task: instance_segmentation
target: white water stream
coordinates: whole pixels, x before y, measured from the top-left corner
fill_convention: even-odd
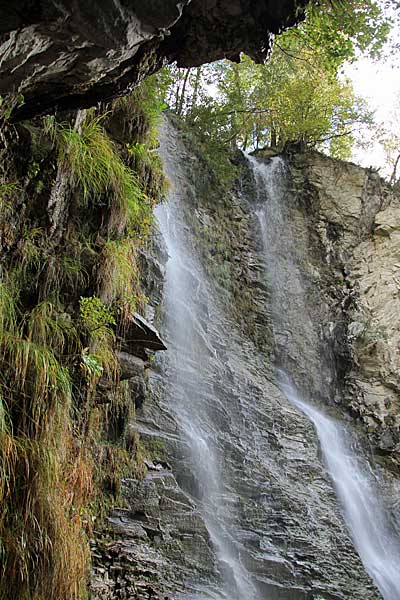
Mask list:
[[[309,417],[316,429],[320,442],[327,469],[333,481],[337,495],[342,506],[346,523],[358,553],[367,571],[372,577],[385,600],[398,600],[400,596],[400,543],[390,526],[385,508],[379,498],[379,488],[367,461],[359,454],[359,450],[354,450],[352,437],[342,424],[328,417],[311,405],[304,402],[288,379],[281,375],[280,387],[290,401]]]
[[[188,445],[190,465],[197,489],[196,494],[201,504],[202,515],[208,531],[217,553],[223,578],[223,592],[230,600],[239,600],[256,598],[247,573],[241,564],[235,545],[234,535],[228,525],[232,520],[227,503],[224,500],[224,487],[223,474],[220,467],[223,463],[222,457],[218,457],[207,416],[204,412],[204,404],[202,394],[209,384],[204,377],[211,350],[207,345],[207,331],[203,328],[201,316],[197,312],[198,302],[205,303],[207,296],[207,288],[196,265],[188,250],[182,247],[179,239],[170,224],[177,223],[179,218],[174,213],[174,205],[171,200],[168,208],[162,207],[158,209],[157,215],[169,255],[166,272],[166,314],[173,337],[170,341],[169,359],[174,363],[175,376],[170,382],[171,408],[175,414],[182,436]]]
[[[290,402],[302,411],[314,424],[320,443],[327,470],[333,482],[350,535],[366,570],[370,574],[385,600],[400,600],[400,542],[390,523],[390,515],[379,496],[379,484],[368,462],[355,446],[353,437],[341,423],[325,415],[300,397],[299,393],[284,372],[280,371],[278,375],[278,384]],[[272,316],[277,331],[290,327],[290,311],[294,309],[287,302],[295,303],[298,318],[305,321],[305,328],[310,327],[310,323],[300,270],[296,264],[296,239],[285,220],[285,168],[281,158],[274,158],[268,163],[259,161],[253,157],[248,157],[255,176],[258,193],[258,216],[264,245],[266,277],[271,290]],[[297,341],[298,361],[302,360],[302,341]],[[303,338],[307,340],[307,330]]]
[[[196,496],[207,529],[218,559],[218,567],[221,574],[221,586],[215,591],[201,593],[201,600],[212,598],[231,600],[260,600],[240,557],[240,545],[235,537],[234,517],[229,506],[224,469],[224,458],[218,448],[212,415],[207,414],[207,404],[204,400],[204,394],[211,389],[212,383],[208,378],[210,360],[216,353],[210,345],[208,331],[209,322],[208,307],[215,304],[210,297],[207,281],[187,238],[187,226],[183,217],[183,196],[186,192],[187,183],[179,167],[179,147],[165,148],[165,143],[173,144],[174,134],[166,122],[161,140],[161,153],[166,171],[172,184],[168,205],[158,206],[156,213],[162,235],[166,243],[168,254],[165,281],[165,310],[166,326],[169,333],[167,357],[169,366],[168,389],[168,400],[180,430],[180,435],[188,449],[186,468],[193,482],[193,489],[187,490]]]

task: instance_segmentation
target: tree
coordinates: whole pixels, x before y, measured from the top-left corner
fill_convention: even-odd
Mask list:
[[[400,129],[399,125],[400,119],[400,99],[399,97],[397,109],[396,107],[391,115],[391,124],[392,122],[390,132],[384,124],[377,125],[375,134],[384,153],[386,163],[385,170],[390,183],[393,185],[398,183],[400,179]]]
[[[174,92],[169,95],[176,100],[170,106],[196,128],[203,137],[221,145],[237,145],[243,149],[269,144],[281,148],[290,140],[300,141],[306,146],[322,149],[337,157],[346,158],[350,156],[353,136],[358,127],[371,122],[372,116],[363,101],[355,96],[349,82],[338,74],[345,60],[352,60],[359,51],[367,51],[374,56],[380,51],[390,28],[390,23],[375,0],[321,0],[318,6],[310,5],[305,22],[277,37],[272,54],[266,65],[257,65],[244,55],[240,64],[223,61],[199,69],[184,71],[174,69]]]
[[[296,28],[292,28],[280,36],[278,44],[289,52],[293,47],[295,52],[299,47],[295,39],[300,40],[300,48],[305,48],[313,51],[328,70],[334,73],[346,62],[354,60],[360,53],[369,55],[372,59],[378,57],[389,34],[394,17],[389,15],[385,8],[393,3],[389,1],[363,0],[319,0],[318,4],[310,3],[307,9],[307,16],[304,22]]]

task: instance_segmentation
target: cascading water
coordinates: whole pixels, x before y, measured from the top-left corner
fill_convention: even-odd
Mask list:
[[[366,569],[375,581],[385,600],[398,600],[400,596],[400,543],[391,529],[383,506],[379,499],[379,489],[367,462],[353,448],[354,443],[348,431],[338,422],[324,415],[320,411],[301,400],[298,393],[288,379],[282,376],[280,383],[282,389],[290,401],[306,414],[314,424],[320,441],[327,468],[332,479],[344,512],[345,519],[355,545]]]
[[[342,506],[344,517],[355,546],[366,569],[373,579],[385,600],[400,600],[400,543],[391,526],[388,512],[379,498],[378,483],[367,461],[355,447],[354,439],[342,424],[327,416],[303,400],[283,370],[278,372],[278,384],[290,402],[301,410],[313,423],[319,438],[324,460]],[[301,363],[305,344],[313,343],[313,334],[316,330],[308,308],[299,264],[302,258],[296,251],[296,238],[287,219],[287,193],[285,189],[285,166],[281,157],[275,157],[268,163],[262,162],[253,157],[248,157],[256,182],[258,197],[257,213],[264,246],[266,278],[270,289],[274,334],[278,347],[278,359],[287,371],[284,356],[285,345],[292,345],[297,359]],[[292,335],[293,318],[304,320],[303,337]],[[315,353],[319,351],[318,335],[314,334]]]
[[[200,505],[201,512],[218,559],[222,583],[216,594],[209,590],[206,597],[234,600],[258,600],[258,596],[247,572],[240,559],[240,545],[235,538],[233,523],[234,517],[229,507],[229,500],[225,485],[223,467],[224,462],[216,442],[218,436],[212,416],[207,411],[204,395],[211,389],[212,383],[207,377],[207,366],[215,353],[208,339],[208,306],[212,304],[206,279],[186,236],[187,227],[184,221],[181,195],[185,194],[185,184],[179,169],[179,158],[176,147],[174,159],[165,147],[165,138],[172,139],[173,133],[165,122],[161,136],[161,151],[166,171],[173,186],[168,205],[157,208],[156,215],[166,244],[169,257],[166,268],[165,287],[165,302],[166,326],[168,333],[168,400],[180,431],[179,435],[187,448],[186,466],[188,471],[186,479],[191,482],[189,492],[195,496]]]
[[[270,295],[268,306],[271,316],[275,344],[276,360],[287,372],[296,369],[297,379],[308,384],[322,396],[330,393],[331,375],[329,367],[324,369],[324,377],[321,377],[321,363],[326,366],[326,347],[321,341],[318,328],[317,318],[313,313],[313,290],[302,275],[301,268],[308,258],[301,255],[301,249],[308,243],[304,238],[304,227],[299,222],[299,215],[296,210],[292,210],[286,201],[286,190],[282,185],[286,169],[284,160],[278,156],[272,158],[269,163],[259,162],[254,156],[247,156],[255,178],[257,195],[256,213],[262,235],[262,248],[264,256],[265,276]],[[298,360],[299,356],[303,357],[308,356],[307,363]]]

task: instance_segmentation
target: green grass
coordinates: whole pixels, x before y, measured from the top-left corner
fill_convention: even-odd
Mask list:
[[[84,596],[89,557],[84,532],[74,512],[72,491],[66,483],[76,462],[67,448],[72,447],[71,402],[71,381],[68,369],[60,364],[58,357],[69,343],[71,332],[60,319],[55,306],[48,302],[42,302],[27,315],[23,315],[14,297],[4,282],[0,282],[0,550],[0,599],[41,600],[80,599]]]
[[[8,209],[12,208],[12,200],[16,193],[20,193],[21,189],[20,185],[15,182],[0,182],[0,211],[4,211],[4,209]]]
[[[110,303],[117,298],[124,298],[134,294],[135,284],[139,277],[138,273],[136,255],[136,243],[132,240],[127,238],[122,240],[109,240],[104,244],[100,254],[103,267],[98,279],[99,292],[106,302]]]
[[[87,333],[88,346],[87,351],[88,355],[95,357],[104,374],[112,381],[116,381],[119,373],[119,364],[115,352],[115,336],[112,328],[115,323],[113,311],[97,296],[81,297],[80,302],[80,319],[83,330]],[[83,358],[82,363],[82,370],[85,371],[85,361]]]
[[[153,147],[158,144],[157,131],[162,111],[166,108],[159,89],[159,82],[156,75],[148,78],[140,85],[136,88],[129,95],[121,97],[114,101],[113,106],[113,111],[121,110],[126,116],[126,124],[131,134],[131,138],[140,143],[144,143],[149,147]]]
[[[143,196],[140,185],[134,171],[124,164],[118,153],[116,144],[108,137],[101,124],[102,116],[94,117],[89,116],[82,124],[80,130],[61,124],[53,123],[53,131],[47,126],[48,131],[55,141],[58,151],[59,162],[71,176],[73,182],[81,187],[82,191],[84,204],[98,203],[101,198],[104,203],[104,195],[108,193],[112,194],[113,200],[125,219],[135,220],[140,213]]]
[[[120,381],[114,329],[143,303],[137,255],[151,226],[151,207],[162,194],[163,178],[156,153],[156,129],[159,112],[154,86],[145,84],[126,100],[119,101],[129,138],[114,144],[107,133],[107,116],[99,117],[89,110],[84,121],[74,127],[48,116],[43,121],[45,131],[35,123],[33,153],[27,163],[0,177],[0,210],[3,202],[2,221],[7,224],[6,211],[13,208],[18,193],[29,190],[30,200],[24,209],[23,222],[16,222],[10,261],[4,264],[0,284],[0,600],[81,600],[85,598],[90,562],[87,534],[91,536],[92,516],[102,514],[119,495],[121,476],[144,476],[143,448],[137,436],[119,428],[120,421],[130,415],[133,408],[127,385]],[[68,222],[62,239],[50,239],[43,219],[55,172],[68,178]],[[103,377],[111,384],[104,404],[95,397],[97,383]],[[6,183],[15,172],[24,184]]]

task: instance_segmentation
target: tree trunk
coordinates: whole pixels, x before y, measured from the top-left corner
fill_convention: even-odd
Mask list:
[[[272,126],[271,125],[270,136],[270,143],[271,147],[276,147],[277,145],[277,134],[276,129]]]
[[[392,172],[389,182],[391,185],[395,184],[397,180],[397,170],[400,159],[400,154],[399,152],[395,161]]]
[[[189,77],[190,71],[190,69],[187,69],[184,77],[180,98],[179,105],[177,110],[177,114],[180,116],[182,115],[185,97],[186,91],[187,82]]]
[[[196,70],[196,76],[194,84],[193,96],[192,99],[191,108],[192,110],[196,107],[197,103],[198,93],[200,84],[201,74],[201,66],[198,66]]]

